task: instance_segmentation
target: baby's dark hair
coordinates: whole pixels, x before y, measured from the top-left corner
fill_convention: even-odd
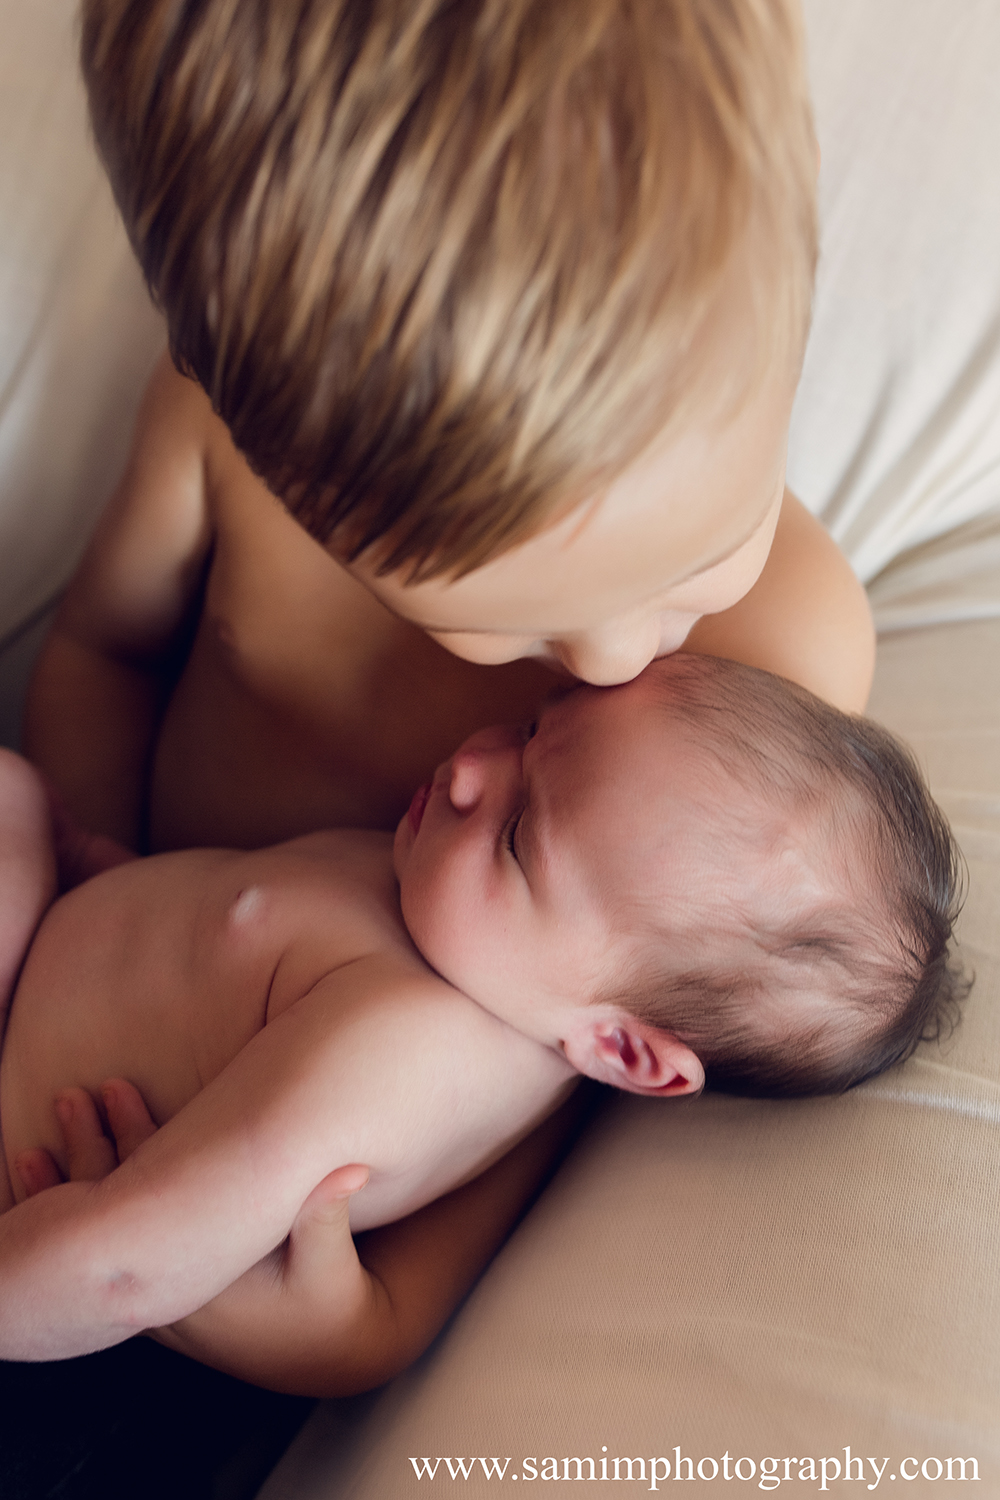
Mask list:
[[[687,722],[726,774],[769,802],[798,808],[829,835],[831,847],[848,855],[848,885],[835,875],[816,910],[753,929],[755,960],[729,969],[710,962],[675,973],[660,961],[617,1001],[640,1020],[674,1033],[700,1056],[709,1087],[744,1095],[783,1096],[842,1092],[909,1057],[921,1041],[939,1039],[953,1030],[970,985],[948,947],[963,897],[964,865],[947,820],[933,799],[914,757],[892,734],[869,719],[843,713],[801,688],[763,671],[716,659],[679,655],[656,664],[670,680],[665,710]]]

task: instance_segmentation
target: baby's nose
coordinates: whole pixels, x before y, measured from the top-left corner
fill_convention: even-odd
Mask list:
[[[483,754],[476,750],[459,750],[452,759],[449,783],[449,799],[453,807],[460,812],[470,812],[476,807],[482,795],[484,783]]]
[[[470,812],[481,800],[489,787],[499,796],[521,762],[525,739],[523,728],[512,725],[496,725],[479,730],[460,746],[451,759],[449,775],[449,799],[457,811]]]

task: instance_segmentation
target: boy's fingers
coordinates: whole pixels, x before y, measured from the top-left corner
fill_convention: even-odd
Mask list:
[[[114,1145],[105,1137],[97,1109],[91,1096],[83,1089],[71,1088],[63,1091],[56,1099],[55,1109],[65,1144],[71,1181],[93,1181],[108,1175],[118,1165]]]
[[[54,1159],[48,1151],[42,1148],[30,1148],[18,1154],[14,1161],[14,1168],[28,1198],[32,1197],[46,1189],[60,1184],[63,1179]]]
[[[354,1164],[337,1169],[322,1180],[305,1201],[292,1227],[285,1264],[285,1278],[319,1297],[345,1297],[360,1281],[362,1274],[350,1230],[349,1213],[351,1195],[365,1185],[369,1175],[367,1167]]]
[[[138,1089],[125,1079],[115,1078],[104,1082],[101,1091],[110,1130],[116,1144],[118,1161],[123,1162],[146,1140],[155,1133],[158,1127],[152,1118]]]
[[[132,851],[105,835],[94,834],[83,828],[71,812],[55,784],[48,777],[41,775],[48,801],[61,891],[69,890],[96,874],[136,857]]]
[[[299,1217],[308,1214],[312,1220],[319,1222],[323,1220],[324,1215],[329,1215],[329,1222],[339,1222],[341,1215],[349,1210],[349,1198],[366,1185],[369,1178],[369,1167],[359,1164],[350,1164],[336,1169],[325,1177],[310,1194],[302,1205]]]

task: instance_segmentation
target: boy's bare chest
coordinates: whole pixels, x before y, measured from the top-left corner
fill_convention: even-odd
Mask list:
[[[487,669],[456,659],[416,628],[394,617],[342,568],[248,474],[247,485],[220,500],[217,541],[194,645],[164,721],[154,774],[151,827],[155,847],[218,843],[258,845],[321,826],[394,827],[416,788],[467,734],[488,723],[529,717],[553,685],[548,671],[527,661]]]

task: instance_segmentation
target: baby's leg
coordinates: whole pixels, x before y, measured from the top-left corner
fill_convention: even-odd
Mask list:
[[[2,1029],[18,972],[38,923],[56,894],[56,866],[48,801],[41,777],[24,759],[10,751],[0,748],[0,1025]]]

